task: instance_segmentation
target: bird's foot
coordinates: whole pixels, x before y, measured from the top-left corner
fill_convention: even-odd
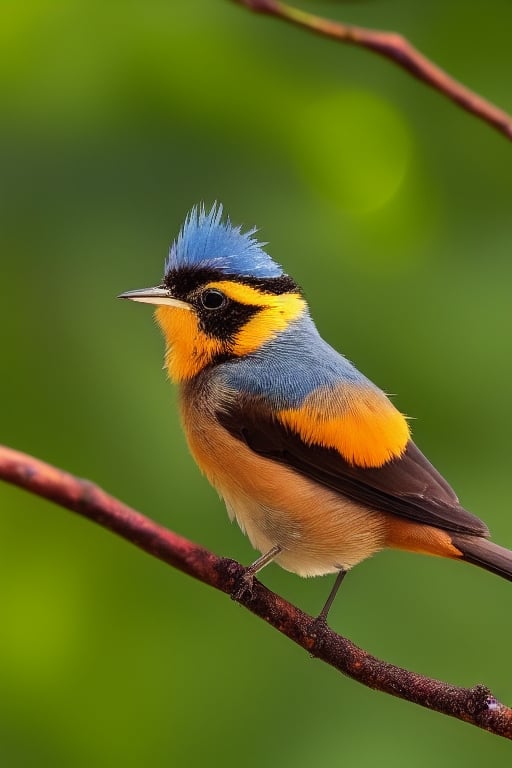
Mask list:
[[[274,545],[271,549],[263,554],[247,568],[241,575],[236,577],[234,586],[231,592],[231,598],[238,602],[244,601],[249,603],[253,597],[255,575],[278,555],[282,551],[280,545]]]
[[[253,597],[255,575],[249,566],[235,582],[234,586],[231,592],[231,599],[237,602],[246,601],[251,601]]]

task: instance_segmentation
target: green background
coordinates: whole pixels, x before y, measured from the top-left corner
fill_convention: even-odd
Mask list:
[[[235,223],[258,224],[272,254],[303,285],[322,334],[384,388],[413,420],[415,439],[458,491],[463,504],[486,519],[497,542],[512,545],[510,434],[512,429],[511,282],[512,146],[504,138],[378,56],[324,40],[220,0],[112,2],[4,2],[0,9],[1,440],[90,479],[155,519],[216,552],[248,563],[256,556],[188,455],[176,412],[176,394],[162,370],[163,345],[148,308],[115,301],[116,293],[158,282],[169,243],[192,203],[220,199]],[[510,744],[462,723],[365,689],[315,660],[225,597],[158,562],[89,522],[9,486],[0,487],[0,763],[6,767],[219,765],[472,766],[508,764]],[[461,685],[485,682],[502,699],[512,704],[512,585],[473,567],[400,553],[382,553],[351,573],[331,614],[332,625],[371,652],[408,668]],[[364,25],[399,30],[448,71],[510,110],[512,4],[504,1],[408,3],[378,0],[362,4],[310,3],[318,12]],[[319,611],[332,580],[303,580],[270,566],[262,581],[311,613]]]

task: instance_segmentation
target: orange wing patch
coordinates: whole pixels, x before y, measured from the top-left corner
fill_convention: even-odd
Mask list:
[[[342,385],[333,389],[321,388],[308,395],[300,408],[283,410],[278,413],[279,420],[286,426],[298,433],[307,444],[336,449],[349,464],[368,468],[382,466],[387,462],[402,455],[410,438],[410,429],[404,416],[399,412],[382,392],[373,388],[350,385]]]

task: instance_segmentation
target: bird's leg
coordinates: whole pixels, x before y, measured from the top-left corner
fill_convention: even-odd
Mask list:
[[[232,599],[239,600],[248,593],[250,599],[252,596],[253,584],[255,575],[267,565],[274,560],[277,555],[281,552],[281,547],[277,545],[262,555],[247,568],[235,586],[231,594]]]
[[[315,622],[322,625],[327,625],[327,617],[330,609],[341,584],[347,572],[346,570],[340,569],[338,573],[334,584],[330,592],[326,602]]]

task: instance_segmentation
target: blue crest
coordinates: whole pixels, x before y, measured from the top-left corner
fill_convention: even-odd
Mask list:
[[[241,226],[232,226],[229,217],[222,218],[223,209],[221,204],[215,203],[207,213],[203,205],[194,207],[188,214],[176,240],[172,244],[165,267],[166,272],[186,267],[194,267],[218,269],[228,274],[259,277],[277,277],[284,274],[280,266],[274,262],[263,249],[264,243],[259,243],[253,236],[257,230],[253,228],[246,232],[241,231]]]

